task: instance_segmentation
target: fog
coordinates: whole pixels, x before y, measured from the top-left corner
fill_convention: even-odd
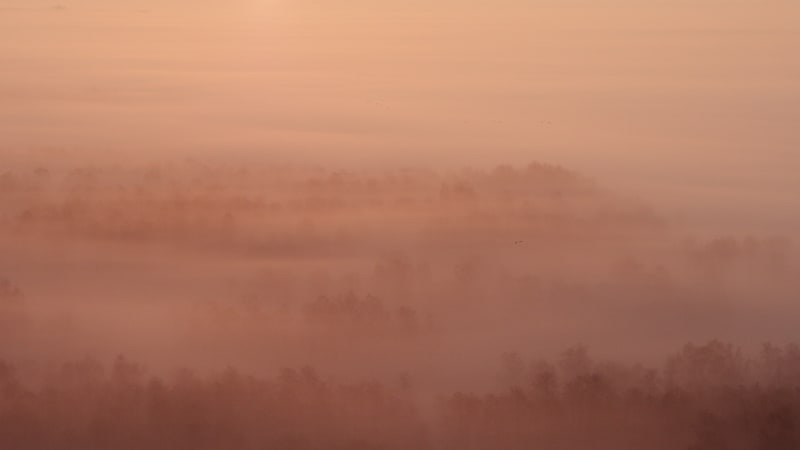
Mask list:
[[[580,0],[384,2],[240,1],[0,1],[0,448],[19,449],[485,449],[796,449],[800,444],[798,259],[800,138],[793,124],[798,116],[797,5],[793,2]]]

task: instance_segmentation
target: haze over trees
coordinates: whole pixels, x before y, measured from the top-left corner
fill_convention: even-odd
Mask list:
[[[217,164],[186,161],[154,165],[50,167],[22,163],[0,173],[0,447],[18,449],[150,448],[443,449],[603,449],[791,449],[800,443],[800,353],[796,325],[797,259],[791,236],[735,235],[682,228],[652,205],[603,188],[586,176],[549,164],[440,171],[413,169],[332,169],[302,165]]]
[[[797,246],[800,235],[800,57],[800,0],[0,0],[0,450],[788,450],[800,450],[800,259]]]

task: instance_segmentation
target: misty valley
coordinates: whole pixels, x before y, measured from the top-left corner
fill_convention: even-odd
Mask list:
[[[660,210],[657,201],[603,187],[589,175],[546,163],[456,169],[333,167],[188,159],[149,164],[13,164],[0,170],[0,449],[682,449],[800,449],[800,351],[798,258],[791,236],[734,232],[724,223],[695,230]]]

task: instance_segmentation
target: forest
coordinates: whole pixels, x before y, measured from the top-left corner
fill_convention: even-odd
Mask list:
[[[797,259],[792,236],[730,233],[724,223],[696,230],[659,211],[655,202],[607,189],[588,176],[560,166],[541,163],[442,170],[320,167],[306,164],[228,164],[187,159],[157,164],[88,166],[16,164],[0,170],[0,449],[594,449],[779,450],[800,448],[800,353]]]

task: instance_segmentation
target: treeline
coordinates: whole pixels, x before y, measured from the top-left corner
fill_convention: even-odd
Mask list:
[[[526,360],[516,353],[502,356],[501,384],[494,393],[441,392],[432,395],[416,387],[412,376],[389,382],[343,383],[323,377],[312,368],[286,369],[269,379],[247,376],[232,369],[206,377],[184,370],[168,378],[148,374],[144,368],[119,356],[108,368],[90,359],[65,364],[28,379],[10,363],[0,363],[0,448],[27,449],[287,449],[583,449],[792,450],[800,447],[800,347],[764,345],[759,353],[750,357],[732,345],[714,341],[701,345],[687,345],[658,368],[593,360],[582,347],[570,349],[554,361]]]
[[[644,206],[624,201],[598,189],[590,180],[558,166],[535,163],[522,167],[500,166],[491,170],[464,170],[440,173],[422,170],[350,171],[300,167],[228,167],[189,163],[136,169],[112,167],[59,170],[36,168],[0,173],[0,197],[6,206],[0,213],[0,225],[8,232],[30,235],[52,235],[137,243],[150,242],[262,252],[302,252],[305,248],[323,252],[342,247],[343,240],[352,248],[399,232],[401,224],[413,234],[426,232],[438,238],[454,230],[472,239],[506,229],[543,238],[559,233],[592,238],[623,228],[627,231],[646,230],[659,225],[662,220]],[[387,222],[395,222],[397,227],[387,226]]]

